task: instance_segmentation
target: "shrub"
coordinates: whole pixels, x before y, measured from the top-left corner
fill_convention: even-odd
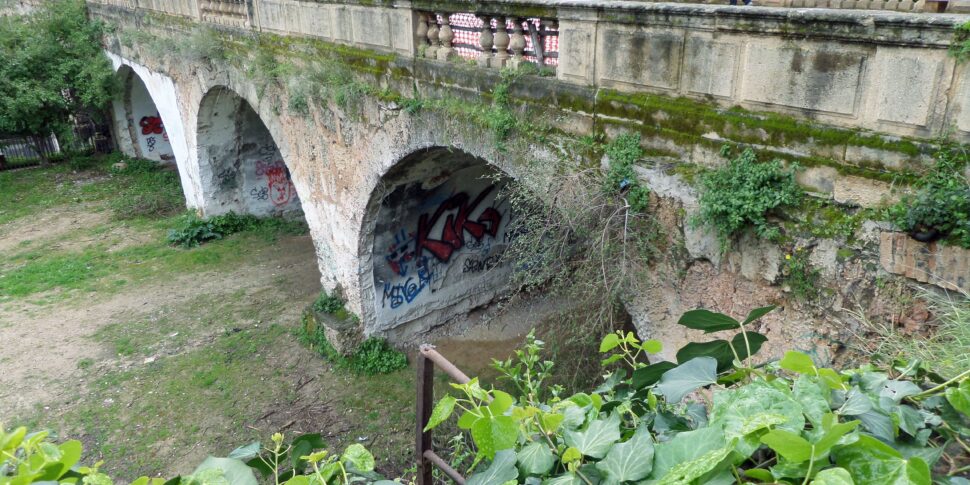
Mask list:
[[[804,300],[810,300],[819,294],[818,281],[820,273],[818,269],[814,268],[809,260],[808,255],[802,248],[798,248],[790,254],[786,254],[784,268],[785,280],[794,296],[799,299]]]
[[[313,303],[313,309],[316,311],[325,313],[336,314],[339,312],[344,311],[344,307],[345,301],[338,295],[331,295],[326,292],[322,292]]]
[[[528,483],[591,484],[595,483],[708,484],[719,483],[828,484],[966,484],[962,477],[970,468],[970,450],[963,440],[970,436],[970,369],[945,382],[932,371],[903,362],[888,369],[870,365],[843,371],[817,366],[808,355],[788,351],[780,361],[755,366],[749,356],[756,354],[767,338],[746,328],[772,310],[773,306],[753,310],[743,321],[702,309],[685,312],[679,324],[707,333],[735,330],[733,338],[689,344],[676,352],[677,362],[645,359],[663,351],[660,341],[640,341],[632,333],[616,332],[603,338],[600,348],[609,371],[595,390],[567,396],[542,393],[542,382],[553,364],[536,359],[529,347],[542,344],[532,339],[516,359],[495,364],[499,371],[514,384],[516,395],[482,386],[478,379],[454,387],[458,395],[445,395],[435,406],[425,429],[433,429],[456,414],[458,427],[469,432],[478,452],[469,483]]]
[[[723,251],[730,245],[730,239],[752,226],[758,236],[768,239],[775,239],[780,236],[779,228],[768,221],[768,216],[779,208],[796,205],[801,201],[803,192],[795,182],[794,169],[785,169],[781,160],[776,159],[769,162],[759,162],[752,149],[745,149],[740,155],[732,159],[724,166],[701,176],[700,209],[693,222],[709,225],[716,231]]]
[[[918,240],[929,242],[941,239],[970,250],[970,182],[961,172],[967,164],[967,155],[963,149],[955,147],[945,147],[936,154],[936,163],[934,168],[927,176],[920,178],[916,186],[918,193],[914,196],[906,196],[897,204],[890,208],[889,213],[892,222]]]
[[[610,161],[609,167],[604,182],[604,189],[608,195],[617,195],[622,194],[634,212],[645,212],[649,203],[649,188],[641,184],[632,165],[643,156],[643,151],[640,145],[641,139],[640,134],[622,134],[605,146],[605,151]]]

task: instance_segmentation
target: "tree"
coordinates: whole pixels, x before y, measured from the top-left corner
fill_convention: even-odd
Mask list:
[[[88,18],[85,5],[82,0],[50,0],[36,11],[24,16],[9,16],[0,18],[0,133],[24,136],[30,138],[45,164],[49,161],[40,147],[41,141],[52,133],[63,135],[69,134],[70,116],[86,111],[98,113],[105,107],[112,97],[116,83],[109,60],[102,51],[103,25]]]

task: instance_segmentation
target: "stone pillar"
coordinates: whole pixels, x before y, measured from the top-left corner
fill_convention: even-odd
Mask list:
[[[493,56],[492,52],[493,44],[493,35],[491,29],[491,17],[487,16],[479,16],[478,18],[483,21],[483,25],[480,38],[480,45],[482,49],[482,53],[478,60],[478,65],[484,67],[488,67]]]
[[[524,60],[523,54],[526,46],[525,36],[524,38],[522,23],[524,19],[518,18],[514,18],[513,29],[509,46],[513,53],[510,65],[515,68],[519,66]]]
[[[455,55],[455,52],[452,43],[454,36],[453,32],[450,26],[450,19],[448,13],[441,13],[442,23],[439,33],[439,38],[440,46],[437,51],[437,58],[440,60],[448,60]]]
[[[417,13],[417,24],[415,32],[415,42],[416,56],[423,54],[422,49],[422,45],[426,50],[428,47],[428,13]]]
[[[425,57],[435,59],[438,46],[439,27],[437,23],[436,14],[432,13],[429,17],[429,26],[427,36],[430,45],[428,47],[425,52]]]
[[[508,51],[510,43],[510,37],[507,30],[507,19],[504,17],[497,17],[497,23],[496,32],[494,36],[494,42],[496,50],[496,54],[491,63],[492,67],[502,68],[506,66],[510,57]]]

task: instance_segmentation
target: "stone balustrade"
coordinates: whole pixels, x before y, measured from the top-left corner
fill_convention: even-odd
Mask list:
[[[249,18],[249,14],[246,0],[200,0],[200,16],[203,21],[229,26],[246,28],[250,26]]]
[[[417,11],[415,26],[415,44],[417,48],[417,55],[432,59],[445,60],[465,59],[475,61],[479,66],[492,68],[517,67],[525,62],[553,68],[558,64],[558,22],[554,19],[527,18],[486,14],[436,12]]]

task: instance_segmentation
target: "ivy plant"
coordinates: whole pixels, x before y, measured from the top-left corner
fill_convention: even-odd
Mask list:
[[[495,485],[524,484],[755,484],[965,484],[970,467],[970,370],[946,381],[916,363],[880,368],[870,364],[854,369],[839,370],[819,366],[806,354],[788,351],[780,361],[756,364],[753,359],[767,338],[749,327],[774,309],[770,306],[752,310],[743,320],[702,309],[687,312],[678,323],[706,334],[732,332],[722,339],[690,344],[676,352],[677,362],[654,359],[664,349],[658,340],[640,341],[632,332],[608,334],[602,341],[603,364],[610,370],[596,390],[565,396],[535,391],[553,364],[534,358],[542,344],[531,336],[517,361],[495,362],[500,374],[513,381],[516,395],[483,387],[478,379],[454,387],[459,394],[442,397],[425,429],[436,428],[456,414],[459,428],[467,430],[479,454],[468,483]]]
[[[770,222],[769,217],[781,208],[797,206],[802,201],[803,191],[795,181],[795,168],[786,168],[781,160],[777,159],[761,163],[752,149],[746,149],[739,155],[731,159],[724,166],[701,175],[701,191],[699,201],[700,208],[692,222],[696,225],[706,225],[714,229],[720,241],[722,250],[728,247],[731,239],[751,227],[758,236],[771,240],[777,239],[780,235],[779,226]],[[721,153],[728,154],[730,150],[724,149]]]
[[[903,197],[900,202],[890,208],[889,213],[892,222],[918,240],[925,242],[930,242],[942,239],[959,246],[970,249],[970,182],[962,172],[967,165],[967,155],[962,147],[945,147],[937,152],[935,165],[932,171],[924,177],[920,178],[916,186],[917,194]]]

